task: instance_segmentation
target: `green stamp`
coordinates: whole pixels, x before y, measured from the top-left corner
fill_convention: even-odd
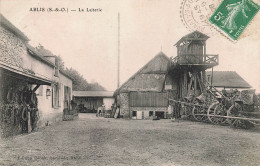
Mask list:
[[[223,31],[230,37],[234,40],[237,40],[249,23],[257,13],[260,9],[259,5],[255,3],[251,0],[223,0],[223,1],[219,6],[217,9],[210,18],[209,21]]]

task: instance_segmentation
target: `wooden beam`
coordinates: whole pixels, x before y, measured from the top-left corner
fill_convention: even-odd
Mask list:
[[[194,73],[194,93],[196,96],[197,84],[197,73]]]
[[[34,93],[40,86],[38,83],[37,85],[33,90]]]
[[[201,93],[205,92],[202,90],[204,89],[202,85],[201,84],[201,80],[199,75],[198,77],[198,81]]]
[[[190,80],[190,82],[188,86],[187,97],[188,95],[191,90],[191,86],[194,78],[193,79],[193,75],[192,73]]]

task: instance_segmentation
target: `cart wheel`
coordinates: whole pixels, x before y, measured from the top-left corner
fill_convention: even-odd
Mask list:
[[[214,115],[226,116],[227,115],[227,111],[225,106],[221,103],[220,103],[215,107],[214,111]],[[227,123],[226,121],[227,119],[223,117],[215,117],[215,122],[216,120],[217,124],[219,124],[223,125]]]
[[[186,105],[185,108],[185,113],[188,119],[192,119],[193,117],[193,112],[192,114],[193,107],[189,105]]]
[[[212,103],[208,109],[207,112],[207,116],[209,121],[214,124],[218,124],[218,122],[216,118],[215,116],[214,118],[215,114],[215,109],[219,103],[220,102],[214,102],[216,103]]]
[[[205,108],[202,106],[195,105],[192,110],[192,114],[194,119],[198,121],[205,121],[203,122],[207,121],[207,115],[205,113]]]
[[[236,128],[241,128],[248,129],[254,127],[254,124],[247,120],[236,119],[228,118],[227,123]],[[236,111],[233,109],[238,109],[234,106],[236,105],[234,104],[228,109],[227,114],[227,116],[232,117],[241,117],[241,118],[245,116],[242,115],[238,113],[236,114],[232,113]]]

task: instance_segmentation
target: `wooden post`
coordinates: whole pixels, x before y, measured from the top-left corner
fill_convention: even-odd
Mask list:
[[[206,61],[206,41],[204,41],[204,56],[203,54],[204,58],[204,64]]]
[[[206,78],[206,73],[204,69],[202,72],[202,80],[203,84],[207,85],[206,84],[206,80],[205,82]]]
[[[212,86],[213,82],[213,67],[212,67],[211,80],[210,85],[211,83],[210,88],[211,92],[212,90],[212,88],[213,84]],[[210,103],[212,99],[212,94],[210,92]]]
[[[194,77],[192,73],[190,80],[190,82],[188,86],[187,97],[188,95],[189,94],[191,90],[191,87]]]
[[[212,91],[212,87],[213,85],[212,86],[213,82],[213,68],[212,66],[211,77],[211,84],[210,88]]]
[[[196,97],[197,85],[197,73],[195,73],[194,76],[194,93]]]
[[[201,75],[198,75],[198,81],[200,89],[200,92],[203,93],[204,93],[204,89],[202,85],[201,84]]]
[[[184,93],[183,97],[186,97],[187,95],[188,90],[187,89],[187,71],[184,71],[184,76],[183,89],[184,92],[183,95]]]

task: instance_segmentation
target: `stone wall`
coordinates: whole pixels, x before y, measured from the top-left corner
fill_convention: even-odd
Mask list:
[[[0,37],[1,35],[0,42],[0,61],[1,61],[9,65],[17,67],[22,68],[23,64],[23,58],[26,54],[26,48],[25,44],[22,40],[12,33],[0,26]]]
[[[123,118],[128,118],[130,117],[129,110],[129,93],[120,93],[119,97],[120,99],[120,115],[123,115]]]

